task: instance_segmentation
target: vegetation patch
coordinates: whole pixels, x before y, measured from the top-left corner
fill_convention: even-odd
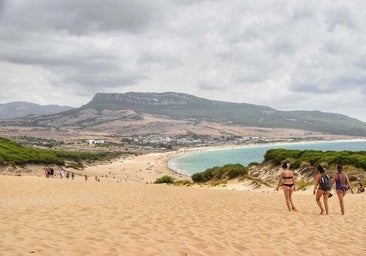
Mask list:
[[[293,169],[298,168],[305,163],[308,163],[312,166],[316,166],[321,163],[327,163],[328,166],[340,164],[343,165],[348,165],[366,170],[366,151],[329,151],[307,150],[298,150],[276,149],[272,149],[267,151],[264,157],[264,161],[272,161],[279,166],[283,161],[287,159],[291,159],[291,165]]]
[[[180,186],[180,185],[189,186],[193,183],[192,182],[188,180],[179,180],[175,179],[172,177],[168,175],[165,175],[161,177],[156,179],[154,183],[155,184],[170,184]]]
[[[306,181],[296,181],[296,190],[303,190],[307,187],[310,186],[314,186],[314,182]]]
[[[168,175],[165,175],[161,177],[156,179],[157,180],[153,183],[157,184],[161,184],[164,183],[169,184],[173,184],[175,180],[174,178]]]
[[[240,164],[230,164],[220,167],[216,167],[210,168],[203,172],[193,174],[191,179],[195,182],[200,183],[204,183],[213,180],[232,179],[248,175],[248,168]]]
[[[298,169],[298,172],[305,177],[313,177],[316,166],[320,164],[334,170],[337,164],[341,164],[345,166],[345,170],[348,175],[352,183],[361,183],[365,184],[366,156],[366,151],[327,151],[305,150],[270,149],[266,153],[262,164],[269,163],[273,164],[273,168],[276,168],[284,162],[289,162],[292,169]],[[192,180],[197,183],[209,183],[216,186],[224,183],[228,180],[238,178],[240,182],[245,179],[250,179],[253,185],[257,187],[263,185],[270,187],[272,186],[258,178],[252,178],[249,174],[249,166],[253,170],[260,165],[257,163],[251,163],[247,168],[239,164],[230,164],[220,167],[216,167],[210,168],[202,172],[196,173],[192,175]],[[305,178],[305,180],[296,182],[297,189],[302,190],[309,186],[313,185],[312,179]]]
[[[218,180],[220,181],[216,181],[211,184],[211,186],[215,187],[218,186],[226,186],[227,185],[227,181],[225,180]]]
[[[104,161],[108,161],[117,156],[121,153],[112,153],[106,152],[96,153],[84,152],[62,151],[43,149],[37,148],[25,147],[18,143],[10,140],[6,138],[0,138],[0,165],[7,166],[11,165],[12,166],[30,164],[53,164],[57,165],[64,166],[67,160],[69,165],[73,166],[77,166],[79,168],[83,167],[83,162]]]

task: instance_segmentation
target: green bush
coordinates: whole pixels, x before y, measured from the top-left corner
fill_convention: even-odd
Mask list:
[[[255,162],[251,162],[248,166],[250,167],[251,166],[257,166],[261,163]]]
[[[220,167],[216,167],[210,168],[204,171],[205,172],[196,173],[192,175],[192,179],[194,182],[203,183],[214,179],[217,180],[223,179],[228,178],[226,179],[231,179],[248,174],[248,168],[243,166],[240,164],[230,164]]]
[[[326,163],[329,165],[334,165],[338,164],[347,165],[351,165],[357,168],[362,168],[365,172],[366,168],[366,151],[329,151],[307,150],[299,151],[301,150],[272,149],[267,151],[264,157],[264,161],[272,161],[279,166],[284,160],[288,159],[292,159],[291,164],[292,168],[296,168],[300,167],[304,163],[308,163],[312,166],[315,166],[321,163]]]
[[[192,182],[190,180],[186,180],[186,179],[184,180],[175,180],[173,184],[178,186],[182,185],[184,186],[188,186],[192,185]]]
[[[248,174],[248,168],[245,167],[239,164],[234,164],[236,165],[227,165],[223,168],[229,179],[234,179],[234,178]]]
[[[157,184],[165,183],[170,184],[174,183],[174,179],[170,176],[166,175],[164,176],[163,176],[157,179],[156,180],[154,183]]]
[[[297,159],[301,153],[301,151],[299,150],[295,150],[277,149],[271,149],[267,151],[264,156],[264,161],[273,161],[275,164],[280,165],[284,160],[289,158],[293,159]]]

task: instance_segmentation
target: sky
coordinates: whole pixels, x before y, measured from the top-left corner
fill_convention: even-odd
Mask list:
[[[0,103],[26,101],[43,105],[53,104],[79,107],[89,102],[96,93],[157,92],[174,92],[185,93],[212,100],[263,105],[279,110],[314,110],[343,114],[366,122],[366,1],[286,0],[125,0],[0,0]]]

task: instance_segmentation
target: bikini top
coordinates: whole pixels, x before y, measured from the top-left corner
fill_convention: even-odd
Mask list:
[[[289,176],[287,177],[283,177],[283,179],[292,179],[293,177],[294,176]]]

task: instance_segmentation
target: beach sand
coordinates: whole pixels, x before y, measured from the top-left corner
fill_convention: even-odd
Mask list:
[[[80,170],[76,169],[63,167],[64,170],[71,172],[75,174],[75,179],[84,179],[85,175],[87,175],[89,180],[94,180],[95,176],[99,178],[101,182],[130,183],[152,183],[162,176],[167,175],[179,180],[191,180],[191,177],[170,170],[167,166],[168,161],[173,158],[182,155],[186,153],[186,151],[168,151],[170,152],[149,153],[135,156],[133,155],[123,158],[113,160],[113,161],[104,163],[92,164]],[[16,174],[12,168],[0,167],[0,175],[12,175],[19,174],[23,176],[32,176],[45,177],[45,166],[28,164],[25,168],[18,167]],[[60,178],[60,166],[49,165],[55,170],[55,178]]]
[[[33,176],[12,176],[0,175],[0,255],[183,255],[347,255],[366,255],[366,223],[365,219],[366,201],[366,194],[347,195],[345,199],[346,214],[341,216],[337,197],[333,196],[330,200],[330,215],[321,215],[312,194],[305,192],[295,192],[294,199],[299,212],[289,212],[286,207],[282,192],[267,192],[211,189],[206,187],[193,187],[146,184],[142,182],[96,182],[92,179],[85,181],[81,177],[74,180],[55,179]]]
[[[185,179],[190,180],[190,177],[174,172],[167,167],[167,163],[170,159],[179,155],[178,151],[170,151],[172,152],[158,153],[152,153],[135,156],[131,156],[125,159],[120,159],[107,164],[100,164],[88,167],[81,171],[74,171],[81,175],[87,175],[91,177],[98,176],[104,181],[131,183],[129,182],[147,183],[151,183],[161,176],[168,175],[176,179]]]

